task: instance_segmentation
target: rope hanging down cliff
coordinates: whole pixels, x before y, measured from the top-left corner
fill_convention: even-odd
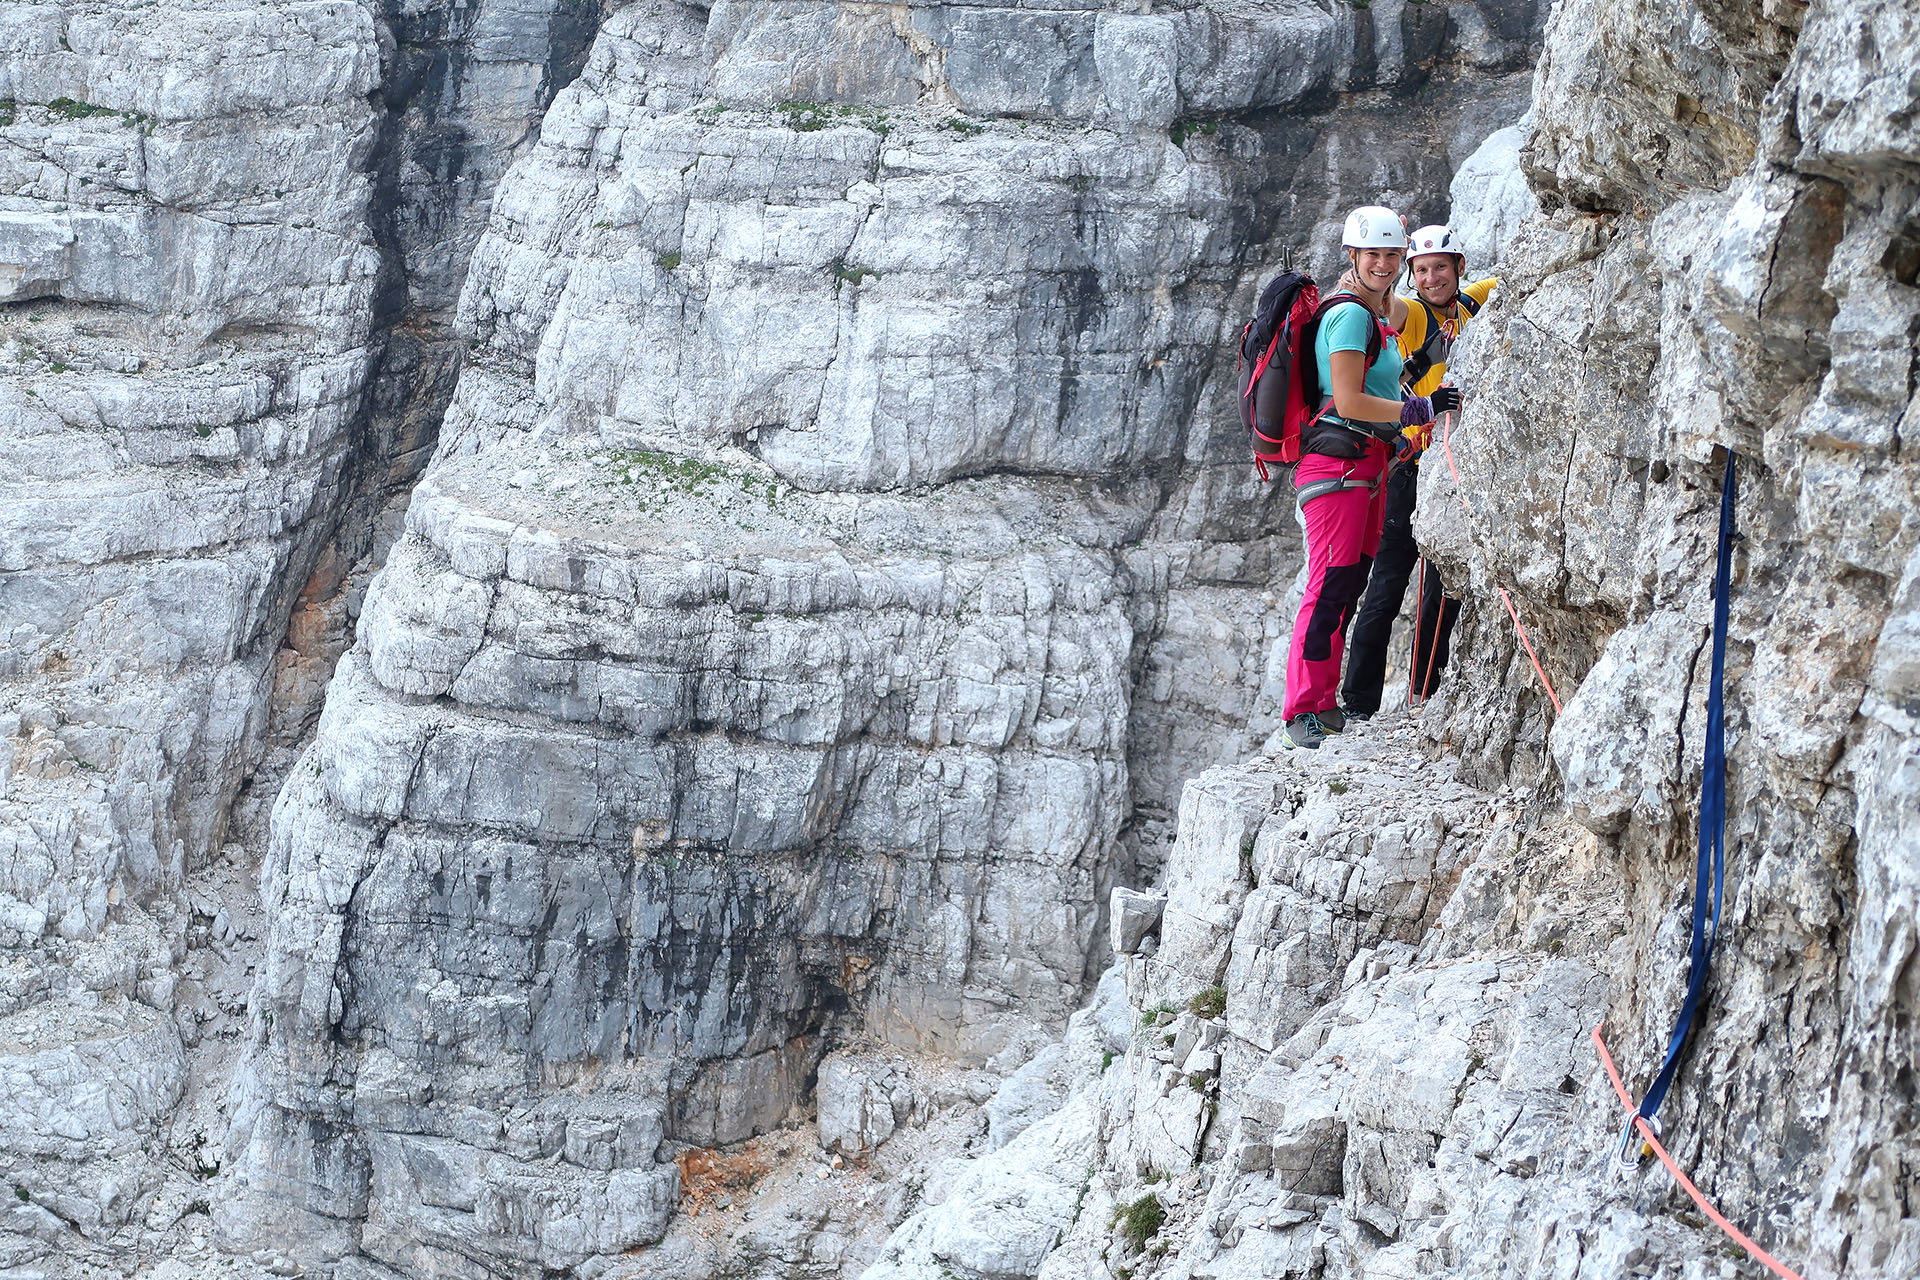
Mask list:
[[[1638,1162],[1631,1150],[1636,1135],[1709,1218],[1758,1261],[1784,1280],[1801,1278],[1754,1243],[1706,1200],[1661,1144],[1656,1116],[1669,1090],[1682,1055],[1696,1025],[1715,948],[1723,900],[1726,803],[1726,763],[1724,737],[1724,682],[1736,492],[1736,454],[1728,452],[1723,480],[1714,589],[1711,671],[1708,697],[1687,990],[1673,1028],[1663,1062],[1642,1101],[1635,1108],[1596,1025],[1591,1038],[1628,1117],[1621,1141],[1621,1163],[1630,1169]]]
[[[1557,716],[1563,713],[1563,708],[1531,643],[1530,638],[1507,591],[1496,585],[1497,590],[1512,620],[1521,643]],[[1464,513],[1471,517],[1471,511],[1465,496],[1463,482],[1450,448],[1450,431],[1454,414],[1443,415],[1442,434],[1443,451]]]

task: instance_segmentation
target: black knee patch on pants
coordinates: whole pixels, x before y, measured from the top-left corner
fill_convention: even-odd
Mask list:
[[[1365,588],[1372,557],[1364,557],[1358,564],[1329,567],[1324,574],[1319,595],[1315,603],[1302,644],[1302,657],[1309,661],[1323,661],[1331,657],[1333,636],[1342,630],[1349,613]]]

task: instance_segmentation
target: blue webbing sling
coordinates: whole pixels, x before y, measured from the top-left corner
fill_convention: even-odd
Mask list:
[[[1711,674],[1708,697],[1688,985],[1660,1070],[1635,1113],[1652,1123],[1666,1096],[1701,1006],[1717,937],[1723,895],[1726,800],[1723,693],[1736,487],[1736,454],[1727,451],[1721,505],[1714,593]],[[1635,1132],[1630,1116],[1621,1149],[1624,1164]]]

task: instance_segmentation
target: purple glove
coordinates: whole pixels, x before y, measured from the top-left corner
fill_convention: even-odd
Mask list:
[[[1400,421],[1403,426],[1421,425],[1433,422],[1435,416],[1431,402],[1427,396],[1409,395],[1403,400]]]

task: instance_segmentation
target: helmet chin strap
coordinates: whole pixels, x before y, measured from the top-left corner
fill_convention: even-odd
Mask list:
[[[1392,288],[1391,284],[1382,286],[1378,291],[1371,290],[1362,282],[1355,252],[1349,249],[1349,268],[1342,278],[1342,287],[1361,296],[1376,314],[1380,313],[1385,305]]]

